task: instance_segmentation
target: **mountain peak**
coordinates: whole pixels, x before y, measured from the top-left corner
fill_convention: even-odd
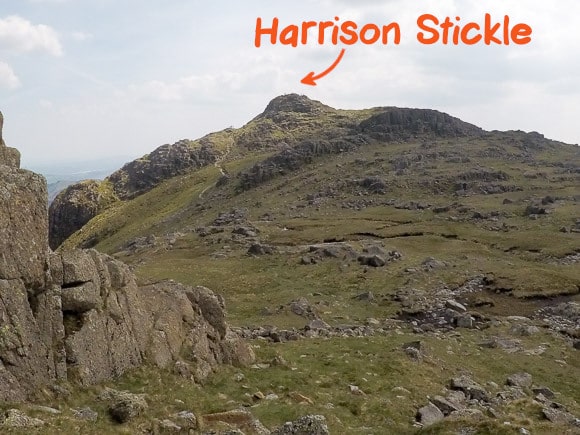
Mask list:
[[[328,106],[327,106],[320,102],[309,98],[307,96],[293,93],[279,96],[270,101],[262,115],[268,117],[283,112],[306,113],[313,113],[331,110],[335,110]]]

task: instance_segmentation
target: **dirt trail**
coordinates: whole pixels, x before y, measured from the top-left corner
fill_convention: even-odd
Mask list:
[[[221,175],[223,176],[227,175],[227,173],[222,166],[222,163],[227,157],[230,153],[233,147],[234,143],[234,139],[232,137],[230,144],[226,146],[226,151],[215,161],[214,166],[219,170]],[[203,199],[204,194],[210,189],[216,186],[217,182],[205,188],[199,195],[199,199]]]

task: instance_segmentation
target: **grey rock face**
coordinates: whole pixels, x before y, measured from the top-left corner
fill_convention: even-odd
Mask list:
[[[58,248],[66,239],[86,224],[94,217],[106,209],[111,204],[118,200],[112,191],[106,188],[106,183],[95,180],[86,180],[69,186],[58,194],[51,203],[49,209],[49,223],[50,247],[54,249]]]
[[[444,415],[442,411],[438,407],[431,403],[419,409],[416,416],[417,421],[421,423],[425,426],[428,426],[433,424],[444,419]]]
[[[187,287],[171,282],[166,282],[139,288],[133,274],[126,265],[94,250],[51,253],[48,244],[47,192],[44,179],[3,159],[6,148],[3,141],[0,145],[0,258],[0,401],[18,402],[26,400],[29,395],[60,380],[76,382],[87,385],[111,379],[144,362],[166,367],[181,359],[189,359],[196,380],[203,380],[219,363],[246,365],[254,361],[253,350],[231,332],[225,321],[224,301],[208,289]],[[119,410],[120,420],[124,414]]]

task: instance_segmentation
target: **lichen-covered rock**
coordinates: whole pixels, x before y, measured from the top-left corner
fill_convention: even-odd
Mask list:
[[[47,194],[45,178],[31,172],[13,167],[4,166],[0,165],[0,279],[7,280],[21,279],[26,286],[32,289],[44,288],[45,280],[45,268],[48,250],[46,210]]]
[[[272,435],[328,435],[329,432],[325,417],[321,415],[306,415],[292,422],[287,422],[282,426],[272,431]]]
[[[119,423],[124,423],[138,416],[149,407],[144,394],[135,394],[125,391],[120,391],[110,388],[106,388],[104,392],[100,394],[99,399],[108,402],[108,411],[113,420]]]
[[[225,320],[224,300],[208,289],[183,286],[169,281],[139,288],[133,274],[126,265],[94,250],[77,250],[54,253],[49,250],[46,182],[44,178],[1,160],[0,165],[0,402],[19,402],[46,386],[53,385],[58,381],[71,381],[86,385],[112,379],[145,362],[164,367],[185,359],[195,379],[201,382],[220,364],[249,364],[255,359],[252,349],[231,332]],[[125,405],[118,407],[119,420],[125,419]],[[5,148],[3,141],[0,145],[0,159]]]
[[[16,168],[20,168],[20,154],[18,150],[6,146],[3,139],[3,126],[4,120],[2,112],[0,112],[0,164],[9,167]]]
[[[42,426],[46,423],[44,421],[37,418],[30,417],[22,412],[16,409],[8,409],[0,419],[0,427],[19,429],[32,428],[37,428]]]

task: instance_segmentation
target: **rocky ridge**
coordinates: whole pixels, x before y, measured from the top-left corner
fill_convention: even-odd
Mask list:
[[[353,150],[377,140],[389,142],[407,141],[420,136],[448,137],[452,138],[478,136],[484,134],[483,130],[451,116],[434,110],[385,107],[372,109],[359,120],[355,115],[347,115],[331,107],[297,94],[290,94],[277,97],[271,101],[263,112],[239,130],[230,129],[214,134],[227,136],[238,153],[257,150],[272,150],[275,154],[257,163],[239,175],[237,182],[241,191],[253,188],[273,178],[298,169],[319,156],[337,154]],[[162,182],[176,176],[214,164],[223,157],[215,143],[216,139],[211,134],[196,141],[184,140],[161,146],[146,156],[128,163],[101,182],[97,181],[78,183],[67,188],[56,197],[49,209],[50,231],[50,245],[54,250],[67,238],[116,201],[126,201],[148,192]]]

